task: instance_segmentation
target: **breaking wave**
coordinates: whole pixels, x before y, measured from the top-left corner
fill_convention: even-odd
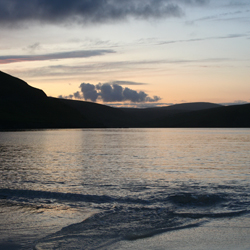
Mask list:
[[[219,193],[181,192],[171,193],[162,190],[154,195],[146,195],[142,198],[130,197],[120,197],[104,195],[94,195],[74,193],[67,193],[31,190],[5,189],[0,189],[0,199],[16,204],[49,203],[65,203],[84,207],[89,206],[96,209],[96,213],[81,222],[64,227],[59,231],[48,236],[36,242],[34,249],[82,249],[83,244],[85,249],[93,249],[100,248],[121,240],[135,240],[152,236],[166,232],[175,230],[179,230],[192,227],[197,227],[213,219],[224,218],[231,218],[249,213],[247,200],[245,204],[241,201],[236,202],[236,198],[226,193]],[[234,202],[243,204],[241,207],[232,205]]]

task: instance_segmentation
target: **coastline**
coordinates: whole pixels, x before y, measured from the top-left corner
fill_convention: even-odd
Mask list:
[[[134,241],[122,241],[110,247],[109,249],[125,250],[126,249],[143,250],[147,249],[162,250],[209,250],[250,250],[250,216],[247,215],[236,218],[226,219],[217,219],[204,224],[200,226],[186,229],[177,230],[157,235],[153,237],[141,239]]]

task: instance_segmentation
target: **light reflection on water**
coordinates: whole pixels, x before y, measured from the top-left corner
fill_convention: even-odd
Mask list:
[[[66,192],[81,192],[88,185],[112,184],[120,186],[131,182],[153,182],[177,180],[181,181],[194,180],[208,182],[217,182],[219,178],[229,180],[236,177],[241,180],[247,177],[250,163],[248,152],[249,152],[250,135],[249,130],[243,129],[157,129],[107,129],[105,130],[54,130],[1,133],[0,148],[0,159],[2,179],[2,186],[7,188],[43,190]],[[88,190],[89,193],[97,190]]]
[[[0,172],[1,176],[0,189],[20,190],[45,191],[47,195],[53,192],[51,198],[37,197],[31,200],[27,193],[20,199],[6,202],[2,200],[2,216],[7,214],[0,229],[3,238],[11,232],[18,234],[21,230],[29,236],[35,230],[35,238],[69,224],[84,220],[90,214],[95,212],[95,206],[90,202],[80,206],[77,200],[62,202],[56,200],[53,195],[60,193],[66,193],[87,195],[108,196],[113,198],[138,197],[144,201],[165,192],[173,193],[177,190],[187,191],[193,189],[212,192],[221,188],[236,192],[242,192],[242,188],[249,188],[250,162],[250,129],[96,129],[92,130],[53,130],[10,132],[0,132]],[[8,212],[9,207],[15,208]],[[15,223],[19,224],[16,228]]]

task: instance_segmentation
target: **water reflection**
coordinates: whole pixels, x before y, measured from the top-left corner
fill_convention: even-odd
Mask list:
[[[0,189],[1,206],[0,217],[2,224],[0,228],[0,239],[8,237],[24,239],[28,242],[36,238],[59,229],[63,226],[81,221],[97,210],[112,210],[118,220],[123,213],[125,219],[129,212],[137,227],[145,217],[149,219],[148,211],[152,212],[163,223],[159,226],[166,225],[166,221],[155,211],[165,211],[165,219],[170,217],[168,211],[171,201],[168,197],[175,197],[195,201],[198,196],[197,204],[208,197],[219,197],[219,202],[224,202],[224,197],[229,197],[223,208],[230,209],[233,203],[234,209],[244,210],[248,206],[249,202],[250,130],[232,129],[98,129],[94,130],[53,130],[14,132],[0,132],[0,172],[1,176]],[[113,222],[111,217],[110,225],[120,225]],[[139,212],[139,217],[133,218]],[[102,214],[99,219],[102,223]]]
[[[244,179],[248,174],[246,170],[250,163],[248,155],[250,136],[245,130],[197,130],[191,129],[187,130],[169,129],[139,129],[135,130],[125,129],[109,129],[105,130],[48,130],[27,132],[1,133],[0,148],[0,160],[3,185],[10,188],[25,188],[49,190],[81,192],[87,188],[87,192],[110,192],[97,186],[101,185],[122,186],[132,182],[136,183],[147,182],[164,182],[176,180],[183,181],[189,180],[211,182],[226,178],[235,178],[235,171],[237,171],[237,178]],[[91,190],[92,185],[98,187],[95,191]]]

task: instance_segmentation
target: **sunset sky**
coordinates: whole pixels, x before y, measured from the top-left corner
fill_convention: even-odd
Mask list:
[[[0,70],[25,80],[32,86],[42,89],[49,96],[71,98],[94,101],[99,103],[128,105],[135,104],[140,107],[189,102],[239,103],[250,102],[250,0],[59,0],[0,0]]]

